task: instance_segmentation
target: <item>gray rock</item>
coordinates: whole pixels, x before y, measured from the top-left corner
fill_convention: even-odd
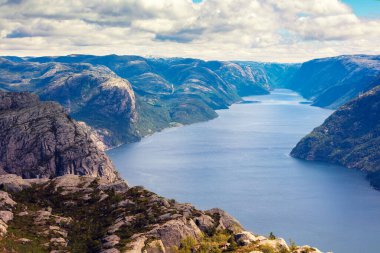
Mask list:
[[[6,223],[7,223],[12,220],[13,220],[14,216],[12,212],[10,211],[0,211],[0,219]]]
[[[207,210],[206,213],[212,216],[218,216],[219,218],[219,224],[218,229],[224,230],[222,229],[227,229],[235,233],[238,233],[244,230],[241,224],[233,217],[226,212],[218,208]]]
[[[213,227],[215,223],[215,222],[211,217],[207,215],[202,214],[198,217],[194,218],[195,224],[203,231],[205,231]]]
[[[174,246],[179,247],[182,239],[189,237],[194,238],[198,240],[203,236],[201,231],[192,220],[182,219],[178,219],[176,220],[171,220],[151,230],[148,234],[151,237],[160,239],[167,250],[170,250]]]
[[[235,241],[240,245],[245,246],[250,244],[250,243],[258,241],[259,239],[254,235],[250,232],[246,231],[244,231],[235,235]]]
[[[38,101],[35,95],[23,93],[8,93],[0,91],[0,174],[16,174],[25,178],[49,178],[67,174],[86,175],[90,175],[94,177],[102,177],[112,182],[119,178],[110,160],[101,149],[96,145],[90,132],[80,124],[73,120],[66,114],[64,109],[56,103],[48,102],[43,103]]]

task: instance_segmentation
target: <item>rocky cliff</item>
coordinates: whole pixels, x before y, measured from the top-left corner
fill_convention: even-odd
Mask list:
[[[351,168],[359,169],[368,172],[368,176],[373,186],[380,189],[380,92],[380,86],[378,86],[364,94],[342,106],[335,112],[320,126],[316,128],[308,135],[302,139],[292,151],[291,154],[294,157],[310,160],[324,161],[342,165]]]
[[[326,107],[335,109],[362,93],[366,92],[380,83],[380,56],[362,55],[349,55],[327,58],[317,59],[303,63],[294,76],[286,87],[299,92],[305,97],[312,100],[314,106]]]
[[[55,101],[64,106],[73,118],[83,121],[95,129],[107,145],[114,146],[127,142],[139,140],[140,137],[135,128],[135,124],[137,121],[136,98],[131,86],[128,81],[119,77],[105,66],[94,66],[84,63],[79,64],[47,63],[37,63],[20,60],[15,62],[4,58],[0,58],[0,89],[11,91],[28,91],[38,94],[42,100]]]
[[[125,252],[132,253],[159,253],[220,252],[254,252],[261,253],[266,252],[291,253],[312,252],[319,253],[317,249],[307,246],[288,245],[283,239],[272,236],[268,238],[254,234],[243,229],[239,222],[220,209],[213,209],[206,211],[201,211],[188,204],[180,204],[173,200],[163,198],[141,187],[128,187],[126,183],[122,181],[111,183],[93,177],[68,175],[49,180],[40,179],[26,180],[14,175],[2,175],[0,179],[0,232],[0,248],[2,252],[68,252],[77,253],[90,252],[113,253]]]
[[[83,125],[70,118],[65,112],[64,108],[56,103],[50,102],[40,102],[37,96],[29,93],[24,93],[4,92],[0,91],[0,174],[16,174],[26,178],[50,178],[67,174],[86,175],[104,178],[111,182],[118,178],[117,174],[111,162],[102,149],[96,136]]]

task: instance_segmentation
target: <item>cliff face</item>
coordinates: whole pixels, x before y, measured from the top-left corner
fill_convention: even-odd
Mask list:
[[[35,93],[43,100],[56,101],[65,107],[72,117],[78,120],[84,121],[89,125],[94,128],[103,139],[106,144],[113,146],[128,142],[139,140],[140,136],[136,132],[135,125],[138,115],[136,109],[136,100],[134,92],[129,82],[119,77],[109,69],[103,66],[94,66],[86,64],[38,63],[23,61],[14,62],[0,57],[0,89],[11,91],[27,91]]]
[[[380,189],[380,113],[380,86],[377,86],[368,92],[349,102],[341,107],[335,112],[320,126],[316,128],[308,135],[302,139],[292,151],[291,155],[298,158],[309,160],[313,160],[330,162],[352,168],[360,169],[369,173],[369,179],[374,186]]]
[[[8,173],[20,175],[24,178],[49,178],[67,174],[86,175],[90,175],[96,177],[102,177],[112,182],[118,178],[117,174],[111,162],[98,144],[98,139],[84,126],[71,119],[60,105],[52,102],[40,102],[36,95],[26,93],[0,92],[0,174],[6,174]]]
[[[312,100],[316,106],[331,108],[337,108],[347,102],[361,93],[366,92],[380,83],[380,56],[358,55],[342,56],[329,58],[317,59],[303,63],[299,70],[295,74],[289,83],[288,88],[298,91],[305,97]]]

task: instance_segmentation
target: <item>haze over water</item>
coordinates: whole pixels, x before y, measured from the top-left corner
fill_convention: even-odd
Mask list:
[[[333,251],[337,253],[380,253],[379,237],[380,233],[380,192],[373,190],[361,172],[321,163],[300,161],[289,156],[290,151],[302,137],[324,121],[333,111],[314,107],[299,102],[306,100],[290,90],[274,90],[271,95],[246,97],[247,101],[260,101],[260,103],[233,104],[230,109],[218,111],[219,117],[211,121],[178,128],[172,128],[145,138],[140,142],[122,146],[109,152],[110,157],[124,178],[132,185],[143,185],[148,189],[169,198],[174,198],[181,202],[190,202],[198,208],[205,209],[219,207],[227,211],[238,219],[247,230],[266,235],[270,232],[286,239],[292,238],[297,244],[309,244],[323,251]]]

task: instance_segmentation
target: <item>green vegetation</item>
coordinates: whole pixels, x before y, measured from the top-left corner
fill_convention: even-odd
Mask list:
[[[101,239],[106,236],[108,228],[120,217],[134,216],[134,219],[126,225],[123,225],[117,233],[121,240],[121,245],[129,241],[132,235],[150,230],[152,224],[160,224],[158,217],[163,214],[160,204],[150,200],[156,195],[140,187],[131,188],[124,194],[119,194],[112,190],[108,190],[103,193],[99,190],[97,181],[95,179],[89,186],[75,192],[63,193],[64,189],[57,187],[52,183],[37,186],[12,194],[12,198],[18,203],[15,213],[27,210],[31,214],[49,207],[55,217],[70,217],[73,221],[69,224],[60,224],[68,233],[67,239],[68,243],[67,249],[71,252],[75,253],[90,252],[99,252],[101,248]],[[15,215],[14,220],[9,223],[9,232],[5,240],[0,241],[0,248],[4,248],[11,251],[12,249],[21,252],[49,252],[49,248],[41,246],[45,243],[49,242],[49,235],[44,235],[43,231],[47,229],[50,225],[57,225],[55,221],[51,217],[43,226],[35,224],[34,217],[30,215],[22,216]],[[134,203],[133,205],[127,205],[123,208],[119,208],[117,204],[121,201],[127,199]],[[24,245],[16,242],[20,238],[26,238],[33,241]],[[107,193],[108,197],[101,201],[99,201],[102,195]],[[24,250],[25,247],[30,248],[32,251]]]

